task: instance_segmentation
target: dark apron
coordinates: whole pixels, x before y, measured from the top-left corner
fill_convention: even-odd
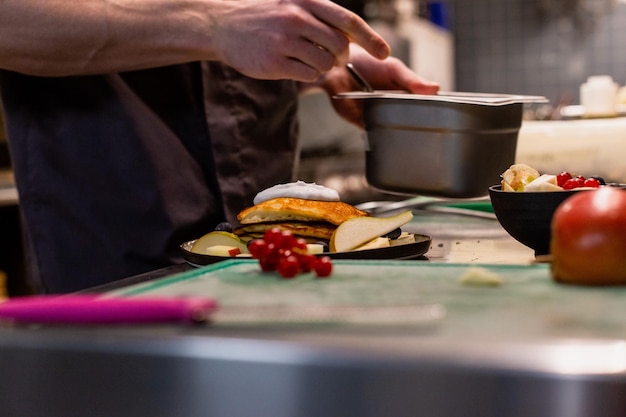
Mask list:
[[[219,64],[197,63],[127,73],[98,76],[52,78],[34,77],[0,70],[0,91],[4,108],[11,155],[25,226],[29,275],[44,292],[69,292],[94,286],[180,262],[179,244],[205,233],[224,220],[234,222],[237,212],[250,205],[256,192],[273,184],[291,180],[296,142],[297,91],[293,82],[251,80]]]

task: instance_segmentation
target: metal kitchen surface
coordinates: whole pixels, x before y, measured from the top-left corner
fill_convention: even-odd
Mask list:
[[[0,329],[0,409],[8,415],[35,416],[105,415],[318,417],[322,415],[345,416],[448,416],[452,417],[551,416],[626,416],[626,288],[592,288],[558,285],[551,280],[548,265],[449,264],[426,261],[336,261],[333,276],[319,280],[305,274],[289,281],[272,274],[262,274],[254,261],[228,261],[116,290],[115,294],[128,296],[204,294],[214,296],[222,305],[213,322],[198,326],[19,326]],[[488,286],[462,279],[470,272],[498,276],[500,285]]]

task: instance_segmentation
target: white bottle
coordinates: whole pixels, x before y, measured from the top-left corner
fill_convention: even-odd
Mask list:
[[[597,117],[613,117],[617,115],[617,110],[616,101],[618,89],[618,84],[614,82],[611,76],[603,75],[589,76],[586,83],[580,85],[580,102],[584,112],[584,117],[590,118]]]

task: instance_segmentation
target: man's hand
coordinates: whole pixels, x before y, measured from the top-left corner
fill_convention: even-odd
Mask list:
[[[211,24],[214,36],[212,40],[213,46],[218,52],[218,59],[250,77],[264,79],[292,79],[311,83],[336,66],[344,66],[348,61],[350,41],[358,44],[370,55],[378,59],[384,59],[389,56],[390,50],[388,44],[362,19],[357,15],[328,0],[239,0],[235,1],[220,1]]]
[[[97,74],[136,70],[197,61],[220,61],[253,78],[266,79],[291,79],[311,83],[337,65],[346,65],[350,42],[357,43],[377,59],[385,59],[390,53],[388,44],[357,15],[329,0],[85,0],[77,2],[58,0],[20,0],[2,3],[0,18],[0,68],[33,75],[54,76]]]
[[[381,61],[372,57],[360,48],[353,45],[351,55],[351,61],[360,73],[375,90],[400,90],[418,94],[436,94],[439,89],[438,84],[431,82],[420,77],[397,58],[391,57]],[[321,86],[330,96],[349,91],[361,90],[361,86],[354,80],[343,64],[334,68],[329,72],[317,83],[311,86]],[[364,128],[362,100],[339,99],[331,101],[338,114],[346,120]]]

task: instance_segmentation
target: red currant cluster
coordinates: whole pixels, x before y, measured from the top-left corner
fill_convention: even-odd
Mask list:
[[[571,190],[577,188],[585,187],[594,188],[599,188],[604,182],[601,178],[593,177],[585,178],[584,176],[580,175],[574,177],[568,172],[563,171],[556,176],[557,184],[565,190]]]
[[[265,271],[277,271],[284,278],[293,278],[300,273],[305,273],[314,271],[317,277],[322,278],[330,276],[332,271],[332,262],[330,257],[326,256],[318,257],[309,253],[306,241],[300,238],[297,238],[289,231],[278,228],[273,228],[266,231],[262,239],[255,239],[250,242],[248,246],[250,252],[253,258],[258,259],[262,270]]]

